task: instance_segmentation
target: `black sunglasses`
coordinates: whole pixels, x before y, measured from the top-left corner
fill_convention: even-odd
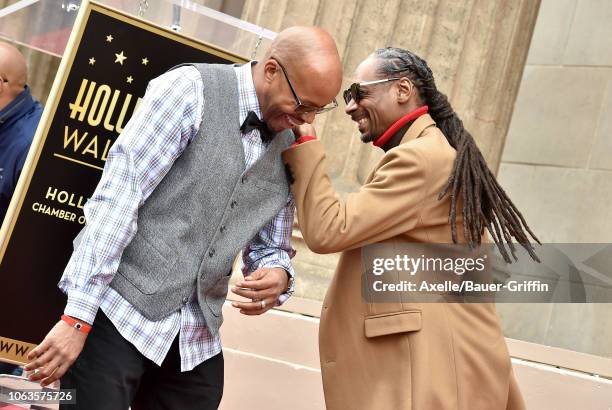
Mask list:
[[[337,107],[338,104],[335,98],[332,101],[332,102],[323,107],[317,107],[303,104],[301,100],[298,96],[289,78],[285,69],[281,63],[275,58],[271,57],[278,64],[282,71],[292,93],[296,104],[295,112],[299,114],[308,114],[312,113],[319,114],[329,111]]]
[[[398,80],[402,77],[395,77],[379,80],[377,80],[351,84],[348,89],[346,89],[343,93],[344,102],[348,105],[352,99],[357,103],[363,98],[363,92],[361,89],[362,86],[367,86],[371,85],[384,83],[390,81]]]

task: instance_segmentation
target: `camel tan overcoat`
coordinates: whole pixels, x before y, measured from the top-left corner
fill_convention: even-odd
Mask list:
[[[319,342],[320,358],[326,406],[331,410],[471,410],[524,409],[524,403],[514,377],[507,348],[493,304],[425,303],[366,303],[361,294],[361,247],[370,244],[398,240],[423,243],[452,243],[449,221],[450,197],[438,201],[438,195],[449,177],[456,153],[428,114],[418,118],[409,128],[398,146],[386,152],[358,192],[352,193],[343,201],[337,196],[326,172],[326,156],[321,141],[310,141],[284,151],[283,158],[294,178],[291,188],[296,201],[299,225],[307,245],[316,253],[341,252],[340,259],[324,301],[320,321]],[[462,218],[458,215],[457,232],[463,232]]]

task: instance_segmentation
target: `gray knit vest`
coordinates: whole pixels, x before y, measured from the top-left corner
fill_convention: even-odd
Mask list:
[[[285,169],[281,159],[281,152],[290,146],[294,138],[290,130],[276,134],[261,157],[245,172],[245,156],[239,128],[239,99],[236,74],[232,65],[193,64],[201,74],[204,85],[204,105],[202,122],[199,131],[138,212],[137,233],[124,251],[117,273],[110,285],[148,319],[159,320],[178,310],[195,294],[211,334],[216,335],[222,323],[222,307],[226,298],[233,262],[238,253],[286,204],[289,190]]]

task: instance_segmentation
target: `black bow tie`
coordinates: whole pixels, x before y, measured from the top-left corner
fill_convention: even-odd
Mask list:
[[[270,130],[265,122],[260,120],[255,112],[249,111],[247,116],[240,128],[241,132],[245,134],[250,132],[255,129],[260,131],[261,138],[264,143],[270,142],[275,133],[271,130]]]

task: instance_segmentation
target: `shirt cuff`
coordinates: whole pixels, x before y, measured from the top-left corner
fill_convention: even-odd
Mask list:
[[[68,300],[64,312],[67,315],[83,321],[91,325],[93,324],[96,315],[101,303],[103,289],[96,288],[85,291],[73,288],[68,291]]]
[[[278,258],[274,258],[274,260],[267,261],[264,259],[259,263],[258,268],[282,268],[287,272],[288,276],[288,289],[283,293],[279,297],[276,303],[276,306],[280,306],[285,302],[293,295],[295,288],[295,280],[296,274],[293,268],[292,264],[290,260],[279,260]]]
[[[291,148],[295,147],[303,143],[317,139],[316,136],[300,136],[291,146]]]

